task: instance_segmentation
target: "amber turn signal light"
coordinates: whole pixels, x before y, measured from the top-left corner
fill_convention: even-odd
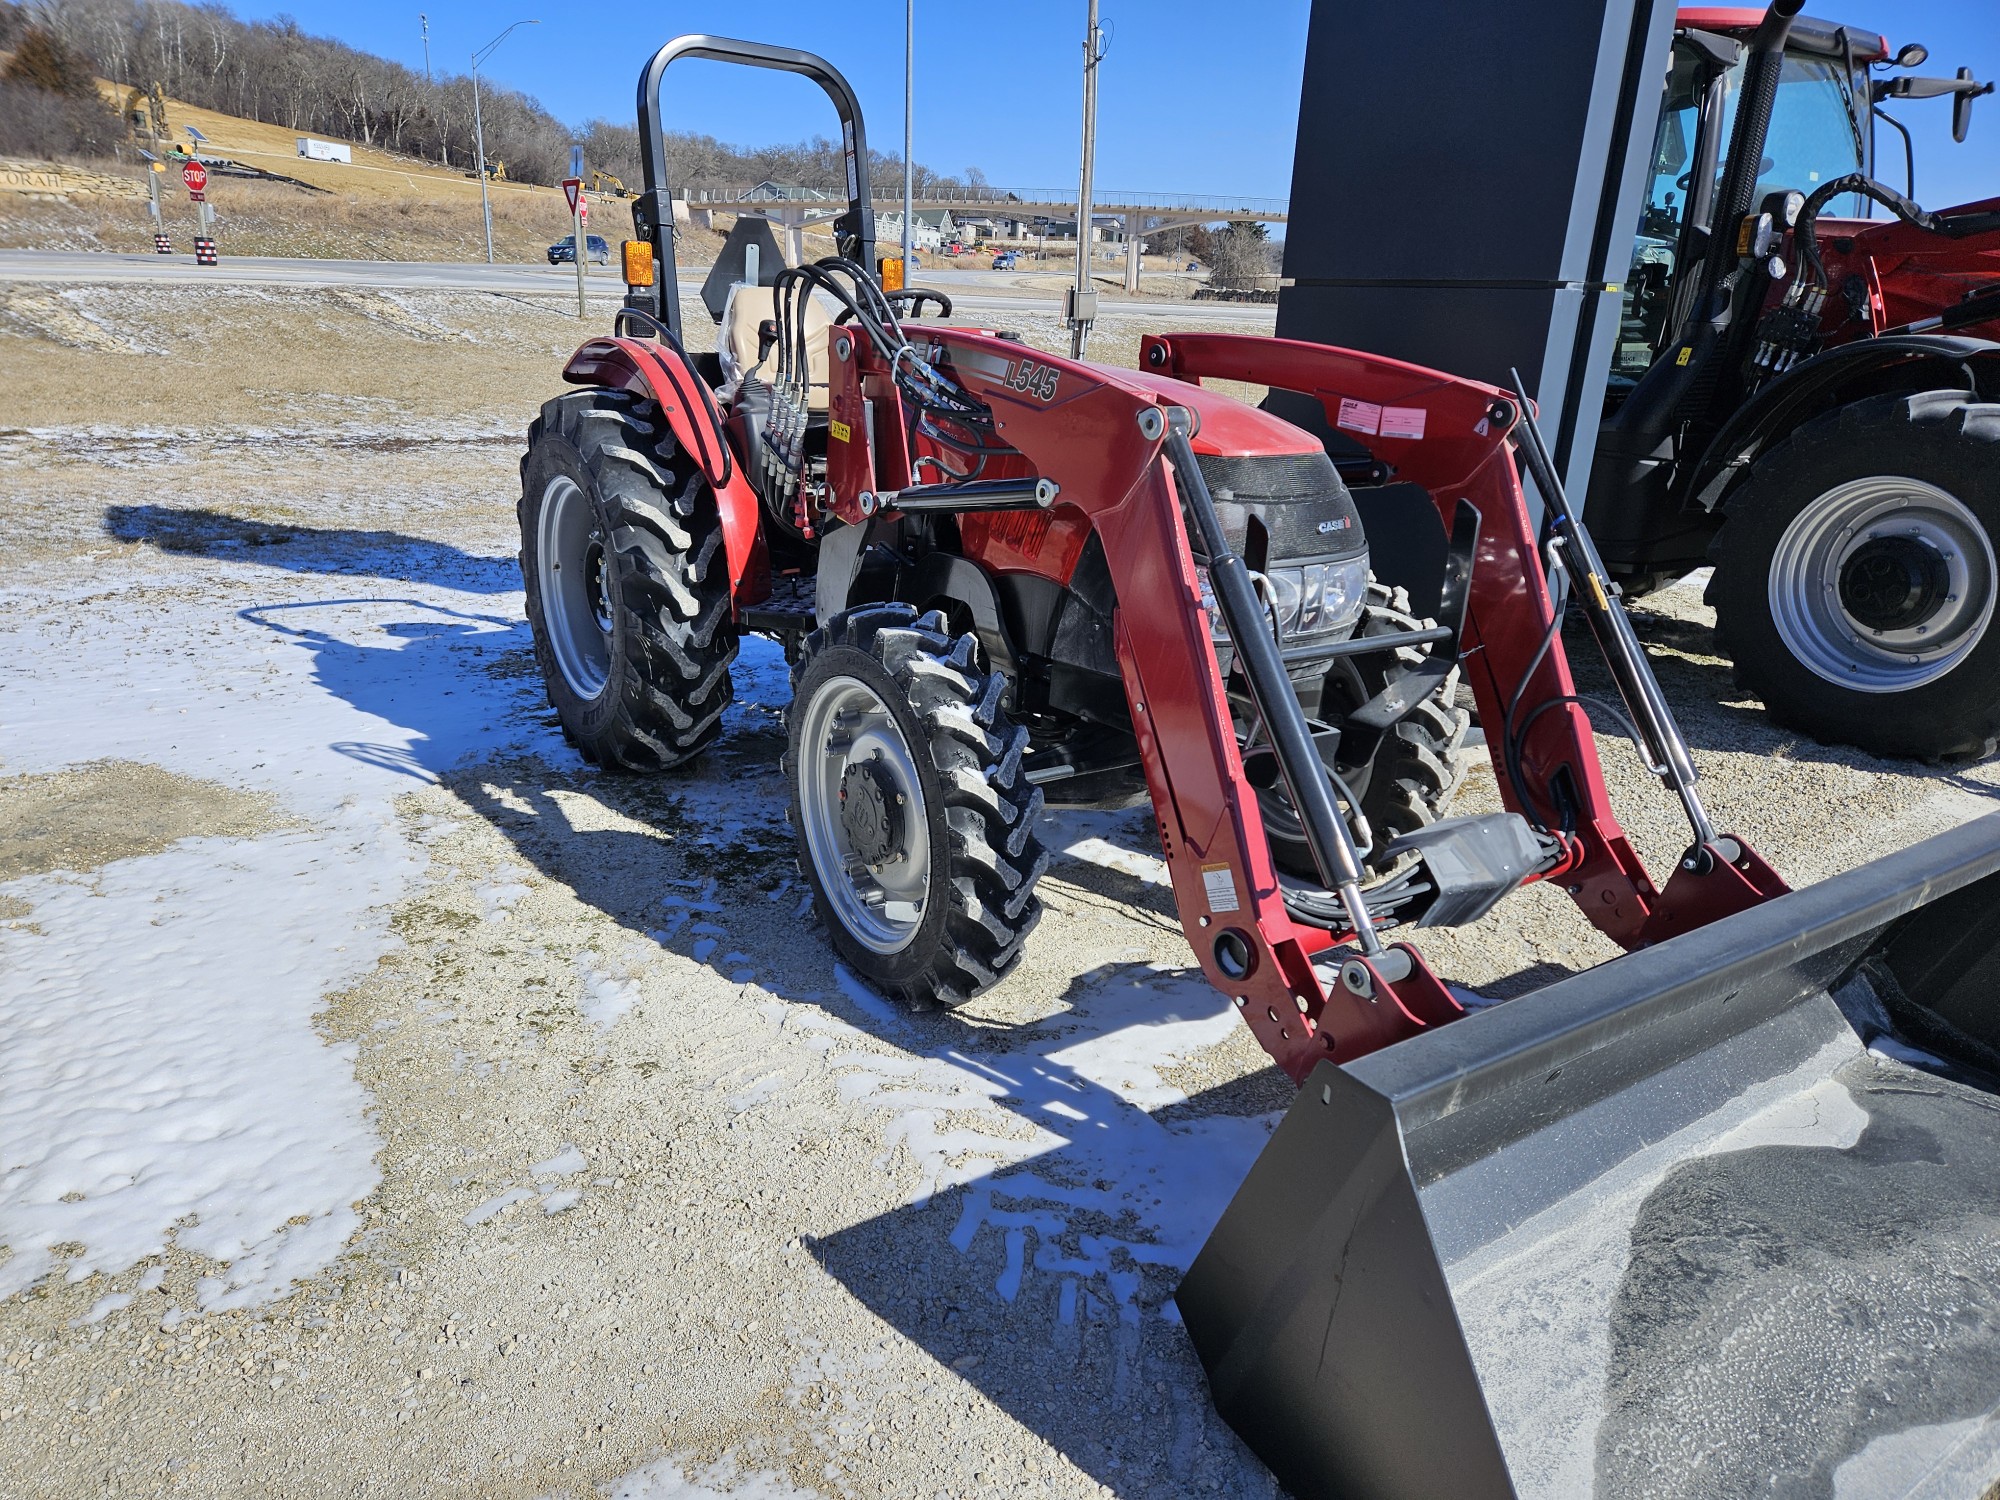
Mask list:
[[[622,241],[623,280],[628,287],[650,287],[655,284],[656,272],[653,247],[649,242],[637,240]]]

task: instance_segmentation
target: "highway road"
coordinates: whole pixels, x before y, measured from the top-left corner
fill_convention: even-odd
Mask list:
[[[308,287],[366,287],[401,290],[453,290],[574,297],[576,275],[572,266],[331,260],[224,256],[217,267],[198,267],[189,256],[12,250],[0,250],[0,282],[55,284],[248,284]],[[949,292],[958,310],[1030,311],[1061,314],[1061,295],[1027,284],[1015,273],[965,269],[924,270],[921,283]],[[1122,301],[1106,290],[1099,295],[1104,315],[1173,313],[1174,319],[1267,327],[1273,312],[1268,306],[1154,299]],[[622,295],[622,286],[611,271],[593,267],[589,277],[589,296],[609,303]],[[690,290],[700,285],[707,268],[685,271],[680,283]]]

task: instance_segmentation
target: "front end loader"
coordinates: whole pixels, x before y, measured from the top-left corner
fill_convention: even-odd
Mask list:
[[[833,948],[871,985],[911,1006],[959,1006],[1008,976],[1036,927],[1046,807],[1151,805],[1185,935],[1201,968],[1304,1093],[1181,1290],[1181,1305],[1224,1412],[1300,1495],[1530,1492],[1539,1417],[1574,1428],[1591,1380],[1510,1386],[1478,1359],[1491,1340],[1532,1368],[1550,1258],[1492,1251],[1521,1274],[1488,1304],[1458,1268],[1538,1214],[1714,1152],[1714,1109],[1765,1130],[1755,1105],[1792,1088],[1828,1117],[1885,1055],[1938,1099],[1923,1123],[1955,1137],[1936,1149],[1970,1267],[1997,1226],[1959,1167],[1991,1117],[1993,924],[1948,895],[2000,867],[1993,824],[1796,896],[1747,844],[1710,824],[1689,755],[1586,530],[1565,505],[1525,395],[1362,354],[1270,339],[1178,334],[1147,339],[1139,371],[1089,365],[1033,350],[1012,334],[919,321],[943,293],[876,283],[867,147],[858,103],[833,66],[804,52],[698,35],[669,42],[641,75],[639,107],[646,178],[624,257],[630,291],[610,333],[582,345],[530,433],[519,512],[528,617],[553,706],[576,748],[607,770],[671,772],[720,735],[739,641],[753,631],[781,641],[793,669],[784,766],[800,865]],[[831,258],[790,266],[760,252],[718,296],[718,352],[685,350],[659,104],[664,71],[685,56],[786,70],[818,82],[839,113],[849,200]],[[1632,958],[1492,1009],[1435,976],[1412,939],[1423,927],[1472,923],[1531,881],[1556,881]],[[1686,815],[1690,839],[1669,880],[1655,882],[1620,831],[1596,757],[1592,717],[1622,726]],[[1442,564],[1420,607],[1372,579],[1357,487],[1431,534]],[[1368,460],[1336,464],[1316,437],[1203,386],[1213,376],[1302,392],[1335,424],[1367,431]],[[1468,753],[1460,676],[1478,705],[1505,810],[1451,816]],[[1685,1353],[1712,1329],[1678,1322],[1672,1234],[1663,1230],[1644,1330]],[[1614,699],[1577,691],[1559,629],[1571,600],[1591,623],[1618,689]],[[1587,1276],[1617,1280],[1615,1237],[1554,1236]],[[1551,501],[1548,529],[1530,523],[1522,473]]]

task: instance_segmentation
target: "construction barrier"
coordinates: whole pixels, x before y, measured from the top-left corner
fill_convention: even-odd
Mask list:
[[[166,255],[172,253],[172,247],[170,237],[165,233],[156,233],[154,237],[155,249],[158,254]]]
[[[196,237],[194,242],[197,264],[212,266],[219,264],[214,239],[207,237]]]

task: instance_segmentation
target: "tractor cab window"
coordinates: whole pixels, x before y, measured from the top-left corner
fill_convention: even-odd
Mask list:
[[[1863,139],[1857,127],[1848,77],[1842,64],[1832,59],[1788,55],[1785,61],[1752,208],[1772,191],[1793,190],[1808,194],[1832,179],[1865,169]],[[1728,75],[1722,138],[1726,145],[1733,127],[1742,73],[1741,64]],[[1827,216],[1864,216],[1867,211],[1864,199],[1845,195],[1826,206]]]
[[[1722,80],[1724,101],[1714,146],[1702,141],[1703,103],[1714,76],[1695,48],[1677,40],[1656,131],[1645,199],[1623,295],[1623,313],[1607,393],[1608,409],[1613,409],[1649,367],[1672,330],[1667,327],[1685,255],[1701,253],[1706,240],[1687,223],[1691,198],[1709,203],[1725,169],[1743,70],[1741,61]],[[1793,54],[1786,57],[1753,204],[1775,190],[1792,189],[1808,194],[1827,181],[1865,168],[1865,142],[1856,124],[1850,76],[1838,61]],[[1844,197],[1827,206],[1828,215],[1866,214],[1864,199]],[[1704,194],[1695,193],[1697,163],[1713,157],[1715,177]]]
[[[1612,373],[1614,387],[1638,378],[1652,362],[1673,297],[1675,275],[1681,255],[1706,76],[1698,55],[1677,42],[1655,137],[1646,196],[1624,292],[1623,314]]]

